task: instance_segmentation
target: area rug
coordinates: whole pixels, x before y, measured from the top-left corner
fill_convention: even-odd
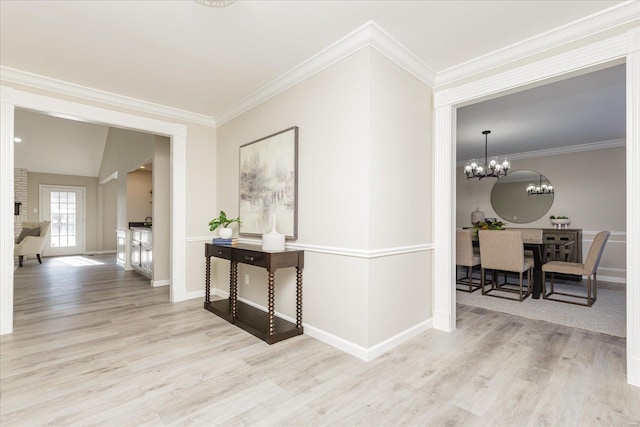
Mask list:
[[[506,300],[482,295],[479,290],[471,294],[459,291],[456,292],[457,303],[511,314],[555,323],[621,337],[626,337],[626,290],[624,284],[600,282],[597,294],[597,301],[590,307],[586,307],[546,300],[529,298],[522,302]],[[584,291],[584,283],[556,284],[556,291],[565,291],[569,289],[574,293]]]

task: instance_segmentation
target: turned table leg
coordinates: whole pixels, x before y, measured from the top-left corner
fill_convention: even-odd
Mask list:
[[[211,262],[210,257],[206,257],[205,279],[205,304],[209,304],[210,302],[210,278]]]
[[[275,292],[274,286],[275,280],[275,276],[273,272],[269,272],[268,277],[268,308],[269,330],[269,335],[275,335]]]
[[[237,318],[237,288],[238,266],[238,262],[231,262],[230,277],[230,292],[231,314],[233,319]]]
[[[302,268],[296,268],[296,327],[300,330],[302,327]]]

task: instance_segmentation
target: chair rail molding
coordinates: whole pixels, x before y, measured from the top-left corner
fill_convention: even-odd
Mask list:
[[[170,299],[175,302],[186,299],[186,141],[187,127],[183,125],[83,104],[19,90],[6,86],[0,86],[0,102],[2,126],[0,132],[0,197],[9,202],[13,201],[13,180],[14,158],[13,154],[14,114],[15,107],[25,108],[46,113],[62,114],[83,120],[126,128],[170,137],[172,170],[171,187],[172,242],[171,251],[171,284]],[[4,209],[0,215],[0,334],[12,333],[13,328],[13,215],[5,214]]]
[[[640,163],[640,28],[635,28],[624,34],[610,38],[462,85],[434,93],[434,172],[435,176],[434,203],[435,250],[434,255],[434,328],[450,331],[455,329],[455,293],[453,284],[454,262],[453,256],[455,245],[452,240],[455,232],[454,226],[456,179],[447,169],[455,170],[455,138],[456,108],[479,100],[497,96],[507,91],[542,83],[574,72],[585,72],[590,68],[617,61],[626,60],[626,106],[627,140],[626,147],[627,215],[627,380],[629,384],[640,387],[640,267],[636,264],[640,256],[640,223],[634,219],[640,218],[640,170],[634,166]]]

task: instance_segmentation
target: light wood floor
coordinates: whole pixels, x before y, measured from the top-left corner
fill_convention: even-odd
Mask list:
[[[149,288],[147,280],[133,272],[118,271],[113,257],[86,257],[105,264],[93,266],[66,266],[61,258],[45,258],[43,266],[29,260],[15,275],[15,332],[0,338],[0,423],[3,427],[48,425],[163,426],[259,425],[290,426],[448,426],[640,426],[640,389],[625,384],[625,339],[466,306],[458,305],[458,330],[450,334],[431,329],[368,364],[311,338],[301,336],[270,346],[204,310],[200,300],[169,304],[167,288]]]

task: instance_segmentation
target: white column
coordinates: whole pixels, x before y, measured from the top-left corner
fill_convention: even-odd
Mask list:
[[[640,103],[640,27],[627,32],[629,53],[626,58],[626,132],[627,136],[626,147],[627,199],[627,256],[626,260],[627,276],[627,383],[640,387],[640,270],[638,263],[640,256],[640,167]]]
[[[171,227],[172,263],[170,300],[173,302],[181,301],[187,298],[186,285],[186,211],[185,206],[187,206],[186,193],[187,189],[186,182],[186,126],[177,127],[171,140],[171,173],[172,177],[171,210]]]
[[[453,238],[455,225],[452,219],[455,211],[455,157],[454,152],[455,128],[455,109],[447,102],[448,91],[435,93],[435,121],[434,154],[434,239],[435,246],[434,259],[434,303],[433,324],[434,328],[445,331],[450,332],[456,329],[455,292],[455,267],[453,254],[454,248]]]
[[[14,106],[11,102],[12,89],[3,87],[0,92],[0,200],[2,200],[2,209],[0,209],[0,334],[10,334],[13,329],[13,291],[14,217],[13,213],[14,193]]]

